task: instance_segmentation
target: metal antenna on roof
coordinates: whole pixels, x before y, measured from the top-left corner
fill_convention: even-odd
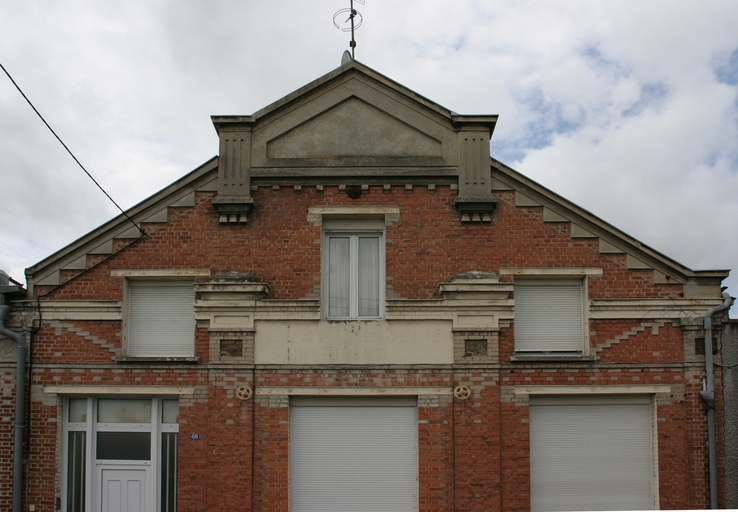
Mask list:
[[[333,16],[333,23],[336,28],[340,29],[344,32],[351,32],[351,42],[350,40],[351,56],[353,60],[355,56],[354,54],[356,45],[354,34],[355,29],[357,29],[363,24],[363,17],[361,13],[354,8],[354,1],[362,5],[365,5],[365,0],[350,0],[350,8],[339,9]],[[336,18],[343,13],[349,13],[349,18],[343,23],[350,22],[350,28],[343,28],[336,22]],[[358,15],[358,22],[356,19]]]

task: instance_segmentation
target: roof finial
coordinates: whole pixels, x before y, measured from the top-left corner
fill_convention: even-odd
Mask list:
[[[354,31],[362,25],[363,21],[363,17],[361,13],[354,8],[354,1],[362,5],[365,5],[365,0],[350,0],[350,8],[339,9],[333,16],[333,23],[335,27],[340,29],[345,32],[351,32],[351,39],[350,43],[351,53],[351,58],[355,59],[355,51],[356,43],[354,35]],[[337,22],[336,24],[336,19],[340,14],[349,12],[349,16],[346,22],[350,22],[350,28],[341,28]],[[357,15],[358,17],[358,21],[356,21]]]
[[[342,55],[341,62],[341,66],[345,66],[353,60],[351,54],[348,50],[345,50]]]

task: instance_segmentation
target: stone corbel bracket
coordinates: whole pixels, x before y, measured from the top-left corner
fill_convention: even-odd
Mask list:
[[[513,304],[512,296],[514,288],[513,283],[500,283],[498,275],[485,272],[474,271],[455,275],[450,282],[440,284],[439,289],[445,300],[447,307],[453,310],[453,330],[466,332],[477,331],[499,331],[499,318],[512,318]]]
[[[219,221],[221,224],[234,223],[240,223],[244,224],[248,222],[248,216],[253,208],[254,204],[254,199],[247,196],[219,196],[213,199],[212,204],[219,216]]]
[[[197,321],[209,321],[209,331],[254,331],[254,314],[258,302],[262,300],[268,295],[270,290],[268,284],[261,282],[255,276],[234,272],[215,276],[205,283],[195,284],[196,299],[195,304],[195,312]]]

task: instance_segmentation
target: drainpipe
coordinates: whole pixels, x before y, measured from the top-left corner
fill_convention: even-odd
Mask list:
[[[711,509],[718,509],[717,479],[717,465],[715,426],[715,398],[713,356],[712,341],[712,316],[716,313],[727,310],[733,305],[734,298],[724,291],[727,288],[723,287],[722,297],[724,302],[720,305],[713,308],[707,311],[704,318],[705,340],[705,354],[706,376],[704,388],[700,393],[700,395],[707,405],[709,472]]]
[[[6,302],[6,294],[24,292],[20,286],[9,286],[8,275],[0,270],[0,333],[16,341],[17,347],[16,381],[15,420],[14,469],[13,500],[13,512],[21,512],[23,464],[22,458],[23,454],[24,422],[25,387],[26,344],[22,335],[6,328],[5,321],[10,309]]]

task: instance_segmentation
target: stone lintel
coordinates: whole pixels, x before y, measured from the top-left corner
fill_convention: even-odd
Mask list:
[[[268,284],[255,282],[215,282],[211,281],[207,283],[196,284],[195,289],[196,293],[200,295],[198,302],[204,306],[209,302],[214,301],[220,302],[225,301],[234,301],[242,303],[245,301],[257,301],[266,297],[270,291]]]
[[[111,277],[149,278],[169,278],[200,277],[206,277],[210,275],[210,269],[176,269],[112,269],[110,272]]]
[[[591,299],[590,304],[590,319],[597,319],[626,318],[631,319],[677,319],[685,317],[702,318],[707,310],[721,303],[720,299],[692,299],[681,298],[677,299]]]
[[[453,391],[451,387],[356,387],[323,387],[301,386],[299,387],[257,387],[255,391],[257,395],[279,395],[302,396],[401,396],[424,395],[450,395]]]
[[[515,386],[514,391],[515,395],[576,395],[599,394],[669,394],[672,388],[668,385],[607,385],[603,386],[559,385],[553,385],[549,386]]]
[[[121,320],[121,302],[104,300],[96,301],[52,301],[42,300],[40,304],[43,320],[50,320]]]
[[[440,283],[439,290],[447,300],[506,300],[510,298],[515,286],[510,283],[502,283],[491,281],[482,281],[473,283],[469,282],[465,283],[452,282],[450,283]]]
[[[45,394],[78,395],[151,395],[155,396],[164,395],[193,395],[195,391],[195,387],[155,386],[106,386],[102,385],[88,386],[44,386],[43,390]]]

